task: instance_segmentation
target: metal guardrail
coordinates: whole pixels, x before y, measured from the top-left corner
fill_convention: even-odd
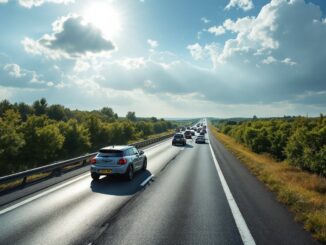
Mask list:
[[[89,164],[89,160],[95,156],[97,152],[91,153],[86,155],[74,158],[67,160],[57,162],[47,165],[32,169],[6,176],[0,177],[0,184],[6,183],[17,180],[22,179],[20,186],[24,186],[27,182],[27,178],[33,175],[37,174],[46,173],[51,173],[47,176],[60,176],[64,170],[64,168],[70,166],[75,165],[79,163],[81,166],[85,166]],[[135,146],[137,148],[141,148],[171,137],[175,134],[173,133],[151,139],[143,141],[137,142],[129,145]]]

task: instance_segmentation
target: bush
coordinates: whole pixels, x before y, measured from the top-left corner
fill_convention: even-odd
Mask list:
[[[257,153],[267,152],[279,160],[286,160],[292,165],[300,168],[306,170],[326,176],[326,155],[325,151],[326,143],[326,121],[322,114],[320,118],[307,118],[299,117],[295,119],[291,118],[277,119],[258,119],[245,121],[235,124],[231,124],[228,122],[222,122],[216,126],[221,129],[222,132],[231,136],[239,142],[244,144]]]

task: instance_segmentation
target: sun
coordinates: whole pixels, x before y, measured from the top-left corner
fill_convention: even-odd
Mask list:
[[[117,36],[121,30],[121,18],[119,12],[107,3],[101,2],[97,2],[99,3],[93,3],[85,8],[82,14],[85,20],[100,29],[105,37],[110,38]]]

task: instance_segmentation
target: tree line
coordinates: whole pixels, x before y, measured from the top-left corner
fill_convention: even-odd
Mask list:
[[[31,105],[24,103],[15,103],[13,104],[6,100],[0,101],[0,175],[4,175],[47,164],[54,161],[61,160],[81,155],[86,153],[95,151],[104,146],[115,144],[126,144],[132,140],[146,139],[148,136],[164,132],[175,127],[174,123],[162,119],[158,119],[154,117],[138,119],[134,112],[128,112],[125,118],[119,118],[117,114],[109,107],[105,107],[100,110],[89,111],[71,110],[59,104],[49,106],[45,98],[36,101]]]
[[[326,177],[326,118],[321,114],[319,118],[298,117],[294,118],[288,117],[280,119],[259,119],[247,120],[238,122],[230,120],[223,120],[215,123],[218,128],[221,132],[234,138],[239,142],[247,146],[253,151],[257,153],[269,153],[275,158],[281,161],[286,160],[289,164]]]

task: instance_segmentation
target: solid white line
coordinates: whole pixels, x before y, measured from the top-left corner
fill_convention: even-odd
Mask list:
[[[244,219],[230,190],[225,179],[221,169],[216,158],[209,139],[209,135],[207,133],[208,137],[209,145],[210,149],[216,169],[218,173],[223,189],[229,205],[236,224],[240,234],[242,240],[245,245],[254,245],[256,244]]]
[[[85,174],[67,182],[65,182],[65,183],[50,189],[39,194],[24,200],[24,201],[18,203],[11,206],[0,211],[0,215],[1,215],[8,212],[13,210],[19,207],[35,200],[46,195],[55,191],[66,186],[78,181],[81,179],[86,177],[90,175],[90,173],[86,173],[88,174]]]
[[[143,187],[155,176],[153,175],[150,176],[141,183],[140,185]]]

